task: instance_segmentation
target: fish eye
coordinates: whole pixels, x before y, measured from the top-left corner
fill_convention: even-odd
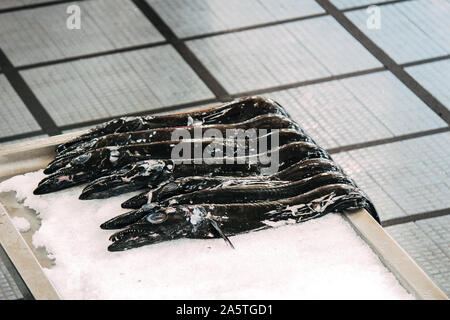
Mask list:
[[[159,224],[163,222],[167,219],[167,215],[164,213],[155,213],[148,215],[146,219],[149,222],[153,224]]]

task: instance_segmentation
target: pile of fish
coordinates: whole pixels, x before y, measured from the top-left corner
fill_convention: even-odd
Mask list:
[[[87,184],[80,195],[81,200],[106,198],[133,191],[142,190],[140,194],[124,202],[121,207],[131,210],[102,224],[102,229],[122,229],[111,236],[110,251],[118,251],[178,238],[206,238],[221,237],[232,246],[228,237],[239,233],[269,228],[281,221],[302,222],[330,213],[353,209],[364,208],[379,222],[378,215],[368,198],[331,158],[329,154],[315,143],[289,116],[283,107],[272,100],[260,97],[247,97],[218,106],[189,112],[158,116],[124,117],[107,122],[72,140],[57,147],[57,155],[44,171],[48,176],[39,183],[34,193],[41,194],[53,192],[81,184]],[[188,133],[200,132],[204,134],[211,129],[224,133],[228,130],[266,129],[266,134],[255,139],[219,139],[201,135],[201,139],[183,138],[173,139],[174,130],[181,130]],[[205,150],[212,145],[216,147],[240,146],[244,153],[235,152],[239,148],[230,148],[233,152],[225,154],[218,153],[211,163],[192,155],[182,160],[173,158],[173,148],[185,143],[189,152],[192,146]],[[276,170],[269,173],[267,164],[260,160],[263,155],[267,157],[276,155],[278,160]],[[265,154],[250,152],[262,144],[266,144]],[[267,143],[277,133],[277,144]]]

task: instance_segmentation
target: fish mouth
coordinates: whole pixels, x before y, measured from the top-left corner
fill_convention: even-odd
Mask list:
[[[149,190],[142,193],[127,200],[121,204],[121,207],[125,209],[138,209],[142,207],[144,205],[148,204],[152,197],[151,196],[151,191]]]
[[[44,169],[43,173],[46,174],[52,174],[61,169],[65,167],[69,164],[71,160],[70,158],[62,157],[61,158],[57,158],[48,164],[46,168]]]
[[[148,204],[143,206],[139,209],[124,213],[107,221],[100,225],[100,228],[106,230],[116,229],[120,229],[128,226],[132,224],[137,222],[149,214],[154,213],[158,211],[158,206],[154,204]]]
[[[119,251],[123,251],[143,246],[160,242],[166,240],[164,236],[157,232],[153,230],[148,230],[140,228],[128,228],[130,229],[123,230],[114,234],[110,237],[110,241],[113,243],[108,246],[108,251],[113,252]]]
[[[88,162],[92,157],[92,153],[89,152],[84,154],[73,156],[74,157],[68,156],[63,156],[54,160],[54,161],[50,162],[44,170],[44,174],[51,174],[55,173],[59,170],[65,168],[70,169],[71,167],[76,168]]]
[[[93,138],[89,135],[85,134],[80,136],[79,136],[68,142],[61,144],[56,147],[56,150],[57,154],[63,154],[64,152],[72,150],[76,148],[78,144],[88,141]]]
[[[108,251],[121,251],[170,240],[178,239],[187,236],[192,228],[192,224],[179,216],[176,215],[166,216],[159,220],[153,222],[149,217],[164,214],[164,210],[159,210],[151,215],[147,214],[136,223],[133,224],[127,228],[113,234],[109,239],[113,243],[108,246]]]
[[[79,197],[80,200],[84,200],[103,199],[108,198],[119,195],[129,192],[140,190],[147,187],[147,183],[137,180],[131,181],[127,181],[126,177],[116,176],[109,176],[105,177],[102,177],[94,181],[86,186],[82,191]]]
[[[38,186],[34,189],[33,194],[36,195],[41,195],[46,194],[68,187],[72,186],[69,182],[65,183],[62,182],[58,183],[57,177],[49,176],[51,177],[47,177],[40,182]],[[69,181],[70,177],[66,176]],[[62,176],[62,179],[64,179],[64,176]],[[64,184],[66,184],[66,185],[64,188]]]
[[[108,251],[121,251],[170,240],[182,238],[187,238],[208,239],[221,237],[233,248],[234,248],[231,242],[223,232],[216,221],[206,216],[206,211],[195,206],[178,208],[172,207],[161,207],[154,205],[148,205],[148,210],[143,215],[143,212],[137,213],[137,211],[123,215],[122,223],[127,219],[138,219],[140,213],[142,216],[140,220],[130,225],[126,228],[113,234],[109,239],[113,243],[108,247]]]
[[[82,172],[78,174],[74,175],[70,174],[67,174],[63,172],[58,172],[54,174],[43,179],[38,185],[33,192],[34,195],[39,195],[46,194],[58,191],[78,185],[88,181],[93,175],[88,173]]]
[[[79,145],[73,145],[67,148],[62,152],[57,154],[56,159],[60,158],[71,157],[75,157],[84,153],[83,150],[85,150],[89,151],[92,149],[96,149],[98,148],[94,148],[99,140],[99,138],[92,138],[92,139],[88,141],[80,142]]]
[[[146,161],[130,164],[111,173],[110,175],[101,177],[87,185],[83,190],[78,199],[82,200],[101,199],[119,195],[124,193],[138,190],[146,188],[150,185],[158,184],[165,179],[165,175],[169,173],[165,168],[165,163],[162,161],[148,160]]]
[[[132,182],[124,183],[123,179],[119,177],[103,177],[96,180],[90,184],[85,187],[79,197],[80,200],[84,200],[103,199],[129,192],[138,190],[142,188],[142,185]]]

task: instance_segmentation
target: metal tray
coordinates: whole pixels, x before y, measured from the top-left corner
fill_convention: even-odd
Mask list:
[[[448,299],[446,296],[414,261],[382,227],[364,210],[359,210],[354,212],[344,212],[344,216],[357,233],[372,249],[377,255],[385,266],[393,273],[404,288],[419,299]],[[43,271],[42,266],[51,263],[42,252],[36,251],[31,244],[31,236],[24,237],[16,230],[11,221],[11,217],[19,214],[26,215],[26,212],[11,212],[14,210],[8,210],[8,200],[3,196],[0,200],[0,244],[1,244],[35,299],[60,299],[57,292]],[[13,176],[41,169],[45,167],[55,156],[54,150],[55,146],[83,133],[82,131],[74,133],[21,143],[0,148],[0,182]]]

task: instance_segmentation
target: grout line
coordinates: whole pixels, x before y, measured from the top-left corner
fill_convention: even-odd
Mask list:
[[[94,58],[109,55],[139,50],[171,44],[167,41],[159,41],[157,42],[144,44],[105,51],[82,55],[69,57],[53,60],[41,62],[25,65],[15,67],[16,70],[20,71],[42,67],[50,66],[56,64],[67,63],[79,60]],[[401,64],[399,65],[404,68],[429,63],[450,59],[450,55],[445,55],[436,57],[419,60]],[[333,76],[325,79],[329,79],[334,80],[346,77],[356,76],[366,74],[383,70],[387,70],[386,66],[373,69],[358,71],[353,73]],[[285,86],[295,86],[295,84],[289,84]],[[4,73],[0,69],[0,74]],[[408,0],[401,0],[404,1],[410,1]],[[315,79],[310,81],[316,81]]]
[[[107,55],[111,55],[125,52],[134,51],[150,48],[158,46],[166,45],[169,43],[166,41],[157,41],[159,42],[150,43],[139,45],[110,50],[87,54],[77,56],[73,56],[55,60],[40,62],[16,67],[16,69],[20,71],[30,69],[48,66],[56,64],[66,63],[84,59],[87,59],[99,57]]]
[[[353,7],[344,9],[337,9],[342,12],[347,12],[359,10],[368,8],[370,6],[374,5],[378,6],[389,5],[399,3],[413,1],[411,0],[392,0],[379,3],[381,2],[376,2],[376,1],[373,3],[360,6]]]
[[[225,100],[229,100],[229,95],[225,89],[201,62],[182,40],[178,39],[174,32],[170,28],[162,19],[154,9],[144,0],[133,0],[134,3],[148,19],[176,50],[191,68],[218,99]]]
[[[37,136],[44,134],[44,132],[42,131],[32,131],[34,132],[29,132],[16,135],[12,136],[2,137],[0,137],[0,143],[2,143],[16,140],[34,137]]]
[[[19,96],[27,108],[46,134],[53,135],[60,134],[61,132],[54,121],[44,108],[31,89],[19,73],[13,66],[1,48],[0,49],[0,67],[13,88]]]
[[[98,119],[77,123],[66,125],[60,126],[61,130],[69,130],[87,126],[94,125],[108,121],[120,117],[124,117],[141,116],[158,113],[171,111],[185,109],[202,105],[220,103],[226,101],[221,101],[215,98],[211,99],[208,99],[187,103],[158,108],[156,109],[143,111],[132,113],[128,113],[123,115],[104,118]]]
[[[448,132],[450,131],[450,126],[440,128],[418,132],[396,136],[394,137],[375,140],[370,141],[361,143],[348,145],[334,148],[326,150],[331,154],[332,154],[354,150],[375,146],[412,139],[441,133]]]
[[[404,68],[405,68],[418,65],[427,63],[431,63],[448,59],[450,58],[450,53],[449,55],[441,56],[425,59],[419,61],[415,61],[406,63],[399,65]]]
[[[326,11],[332,15],[334,19],[358,41],[376,58],[419,98],[448,124],[450,124],[450,111],[421,85],[399,65],[366,35],[328,0],[316,0],[317,3],[323,7]]]
[[[26,5],[22,6],[8,8],[4,9],[0,9],[0,14],[25,10],[51,6],[61,4],[68,3],[86,1],[84,0],[59,0],[55,1],[51,1]]]
[[[445,209],[438,210],[432,211],[419,213],[406,216],[399,217],[390,219],[383,221],[382,222],[382,226],[385,227],[401,224],[410,222],[414,222],[420,220],[448,215],[450,214],[450,207]]]
[[[378,67],[376,68],[368,69],[354,72],[337,75],[328,76],[326,77],[309,80],[303,81],[282,85],[266,88],[243,92],[232,94],[231,97],[235,98],[243,96],[249,96],[253,95],[270,93],[276,91],[285,90],[304,86],[321,83],[353,77],[374,73],[387,70],[385,67]]]
[[[306,20],[315,18],[320,17],[326,16],[329,14],[325,13],[320,13],[299,17],[263,23],[247,26],[218,31],[195,35],[179,38],[183,41],[188,41],[202,39],[226,34],[235,33],[251,30],[269,27],[284,24]]]
[[[326,12],[304,16],[286,19],[264,23],[247,26],[214,32],[207,33],[185,37],[180,40],[187,41],[201,39],[210,37],[232,33],[236,33],[244,31],[262,28],[273,26],[310,19],[327,16],[330,15]],[[375,5],[380,6],[402,2],[410,1],[412,0],[391,0],[393,1],[381,2],[375,2],[372,4],[361,6],[343,9],[340,11],[344,12],[358,10],[366,8],[371,5]]]
[[[34,298],[24,281],[7,254],[2,246],[0,244],[0,259],[3,263],[13,279],[15,284],[16,284],[23,297],[23,298],[18,300],[34,300]]]

